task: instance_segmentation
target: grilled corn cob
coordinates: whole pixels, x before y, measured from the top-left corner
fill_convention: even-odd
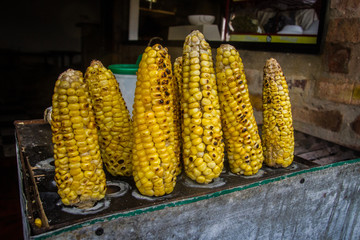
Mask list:
[[[131,157],[132,143],[132,124],[129,112],[126,107],[126,105],[121,93],[118,82],[110,70],[106,69],[100,61],[93,60],[85,73],[85,80],[88,84],[95,114],[95,118],[98,129],[101,155],[108,172],[114,176],[118,175],[123,176],[132,176],[132,161]]]
[[[174,66],[174,74],[173,72],[175,79],[175,83],[178,89],[178,93],[177,95],[180,102],[180,97],[182,94],[182,57],[179,57],[175,59]]]
[[[182,57],[177,57],[173,65],[174,68],[173,73],[174,81],[173,79],[174,87],[174,123],[177,129],[176,133],[175,134],[175,150],[176,158],[178,159],[178,163],[176,169],[176,174],[177,176],[181,173],[182,169],[181,158],[181,112],[180,99],[181,95],[182,77]]]
[[[224,153],[224,145],[222,135],[220,113],[220,109],[214,68],[212,59],[211,48],[204,38],[204,35],[199,31],[195,30],[186,37],[183,49],[182,88],[182,92],[181,107],[183,112],[182,119],[183,160],[185,171],[188,177],[199,183],[210,183],[213,179],[218,177],[222,171],[223,167]]]
[[[216,64],[216,70],[221,108],[222,118],[222,123],[226,150],[229,161],[230,171],[236,174],[252,175],[257,173],[262,166],[263,156],[261,141],[258,130],[249,96],[246,78],[242,61],[237,50],[232,45],[224,44],[217,49]]]
[[[90,207],[97,201],[104,198],[106,190],[106,181],[98,143],[98,137],[93,110],[90,100],[88,91],[81,72],[70,69],[60,75],[55,85],[52,101],[51,127],[52,131],[52,140],[54,148],[55,170],[55,179],[58,189],[58,193],[65,205],[74,205],[83,208]]]
[[[287,167],[293,162],[294,144],[294,138],[290,100],[287,83],[282,70],[279,64],[275,59],[272,58],[267,61],[264,68],[263,91],[263,117],[262,138],[265,164],[271,167]]]
[[[156,45],[147,47],[144,52],[138,69],[133,112],[134,134],[133,157],[133,174],[136,186],[141,194],[149,196],[160,196],[171,193],[175,187],[176,179],[176,169],[177,161],[174,150],[175,148],[175,135],[173,103],[172,77],[172,67],[168,50],[157,43]]]

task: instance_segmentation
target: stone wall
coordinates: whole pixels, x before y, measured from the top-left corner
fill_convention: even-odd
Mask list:
[[[264,64],[268,58],[273,57],[279,62],[287,79],[290,95],[295,129],[345,146],[360,150],[360,75],[357,71],[360,67],[360,0],[331,0],[329,5],[328,26],[323,53],[318,55],[306,54],[295,54],[274,52],[252,51],[238,49],[243,61],[256,118],[258,123],[262,123],[262,78]],[[135,62],[137,57],[146,47],[132,46],[122,46],[120,50],[122,56],[126,56],[126,59],[120,59],[125,63]],[[182,54],[182,46],[168,48],[173,60]],[[215,48],[213,52],[215,57]]]

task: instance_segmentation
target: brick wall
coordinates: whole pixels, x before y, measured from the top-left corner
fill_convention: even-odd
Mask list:
[[[311,55],[240,51],[244,62],[249,83],[249,89],[252,93],[258,122],[262,120],[261,108],[259,104],[261,99],[259,78],[262,78],[262,66],[267,58],[271,56],[277,59],[282,67],[289,86],[295,130],[296,129],[345,146],[360,150],[360,76],[359,72],[360,64],[360,0],[331,0],[329,8],[329,20],[323,53],[319,55]]]
[[[249,81],[249,88],[253,96],[256,118],[260,123],[262,116],[261,109],[258,105],[261,99],[259,79],[262,75],[261,68],[267,58],[271,56],[276,58],[282,66],[290,91],[295,129],[320,137],[333,142],[360,150],[360,76],[359,72],[360,64],[360,0],[332,0],[330,3],[328,29],[326,35],[324,50],[321,55],[284,54],[280,53],[262,53],[246,51],[240,51],[246,68],[247,77]]]
[[[360,0],[331,0],[329,8],[329,20],[324,49],[323,53],[318,55],[304,54],[294,54],[274,52],[251,51],[238,49],[244,64],[253,106],[255,110],[255,117],[258,123],[262,123],[262,99],[261,101],[263,68],[267,59],[272,57],[278,60],[285,74],[289,88],[295,129],[349,147],[360,150],[360,76],[359,72],[360,66]],[[122,50],[127,54],[121,54],[128,57],[124,62],[136,61],[136,57],[145,49],[138,46],[121,46]],[[182,54],[182,46],[168,48],[173,60]]]

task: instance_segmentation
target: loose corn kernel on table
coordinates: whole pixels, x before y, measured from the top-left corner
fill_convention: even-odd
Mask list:
[[[24,234],[26,239],[49,239],[92,238],[111,239],[120,237],[124,239],[190,239],[240,238],[255,239],[260,236],[275,239],[288,236],[298,239],[304,239],[316,236],[340,238],[350,236],[354,238],[360,238],[359,224],[360,202],[358,196],[360,181],[358,175],[360,168],[360,153],[300,132],[295,132],[295,161],[290,167],[283,169],[275,169],[264,167],[254,176],[239,176],[230,173],[226,162],[226,168],[216,180],[208,185],[203,185],[195,183],[183,174],[179,176],[173,193],[162,197],[145,197],[139,194],[131,178],[107,176],[108,190],[104,199],[88,210],[66,207],[61,204],[54,180],[53,152],[50,126],[41,120],[15,121],[21,205],[23,217]]]

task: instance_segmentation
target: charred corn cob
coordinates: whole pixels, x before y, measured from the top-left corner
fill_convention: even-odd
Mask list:
[[[174,71],[175,83],[178,89],[178,93],[177,95],[180,102],[180,97],[182,94],[182,57],[179,57],[175,59],[174,66]]]
[[[264,68],[263,91],[263,117],[262,138],[265,164],[271,167],[287,167],[293,162],[294,144],[294,135],[293,131],[291,107],[287,83],[282,70],[279,64],[275,59],[272,58],[267,61]]]
[[[55,85],[52,101],[51,127],[52,131],[52,140],[54,148],[55,170],[55,179],[58,189],[58,193],[65,205],[74,205],[81,208],[90,207],[97,201],[104,198],[106,190],[106,181],[98,143],[98,136],[93,112],[88,91],[81,72],[70,69],[60,75]]]
[[[242,61],[237,50],[232,45],[224,44],[217,49],[216,64],[216,69],[222,117],[222,123],[226,150],[229,161],[230,171],[236,174],[252,175],[257,173],[262,166],[263,160],[263,155],[260,136],[259,137],[258,128],[253,113],[253,109],[250,101],[246,78]]]
[[[220,116],[220,109],[214,68],[212,59],[211,48],[204,38],[204,35],[199,31],[195,30],[186,37],[183,49],[182,90],[181,108],[183,112],[182,119],[183,160],[185,171],[188,177],[199,183],[210,183],[213,179],[218,177],[222,171],[223,167],[224,151],[224,145],[222,137],[221,121]]]
[[[101,155],[108,172],[114,176],[132,176],[132,161],[131,157],[132,145],[132,124],[129,112],[126,107],[126,105],[121,93],[118,82],[110,70],[106,69],[100,61],[94,60],[88,68],[85,74],[85,80],[88,84],[95,114],[95,118],[98,129]]]
[[[180,174],[182,170],[181,157],[181,113],[180,98],[181,94],[182,76],[182,57],[177,57],[179,58],[176,58],[173,66],[174,68],[173,74],[174,80],[173,79],[174,87],[174,123],[177,130],[175,134],[175,150],[176,158],[178,159],[178,163],[176,169],[176,175]]]
[[[135,92],[133,113],[134,135],[133,156],[133,174],[136,186],[141,194],[149,196],[160,196],[171,193],[175,187],[176,179],[176,167],[177,161],[174,150],[175,146],[174,140],[175,136],[173,102],[172,77],[172,67],[168,50],[158,44],[146,48],[140,61]]]

